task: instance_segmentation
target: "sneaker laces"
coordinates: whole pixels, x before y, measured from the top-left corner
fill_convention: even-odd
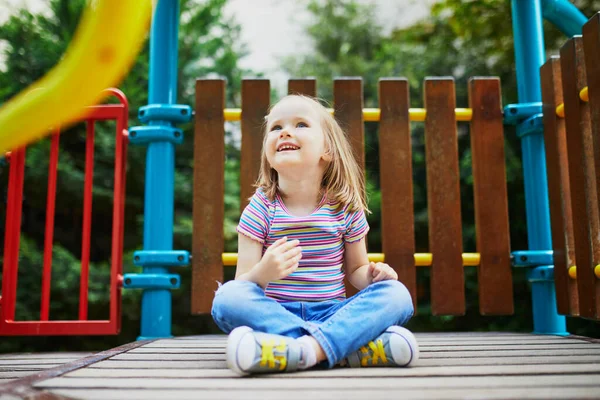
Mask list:
[[[375,343],[374,341],[369,342],[367,346],[363,346],[360,350],[362,355],[361,360],[361,366],[365,367],[369,365],[369,361],[371,361],[371,365],[377,365],[380,358],[383,364],[387,363],[387,359],[384,348],[382,339],[377,339]]]
[[[284,371],[287,365],[287,358],[285,355],[286,348],[286,344],[285,340],[281,340],[277,346],[274,340],[267,340],[261,342],[261,357],[260,366],[264,367],[268,364],[268,368],[275,368],[275,363],[278,362],[279,364],[279,370]],[[279,354],[275,354],[276,350]]]

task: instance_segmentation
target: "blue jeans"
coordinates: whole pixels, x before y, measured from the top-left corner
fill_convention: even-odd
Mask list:
[[[394,280],[388,280],[371,284],[352,297],[341,301],[337,300],[318,302],[290,302],[280,303],[266,296],[263,289],[256,283],[240,280],[232,280],[222,285],[215,293],[211,315],[220,329],[227,333],[240,326],[247,326],[257,331],[282,335],[294,338],[298,338],[305,335],[311,335],[320,345],[327,357],[330,368],[361,347],[378,336],[391,325],[403,325],[412,317],[414,310],[410,294],[403,284]]]

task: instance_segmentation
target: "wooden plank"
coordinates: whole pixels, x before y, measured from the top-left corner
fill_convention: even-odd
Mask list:
[[[460,359],[473,358],[500,357],[498,358],[527,356],[528,357],[561,356],[591,355],[600,356],[600,348],[593,349],[536,349],[514,350],[506,349],[484,350],[463,350],[462,352],[452,351],[432,351],[420,353],[420,359],[431,359],[454,358]]]
[[[600,389],[600,375],[588,374],[570,375],[568,379],[563,381],[553,376],[537,376],[534,380],[527,376],[461,377],[405,377],[401,379],[380,378],[360,379],[349,380],[344,378],[312,379],[301,380],[290,378],[278,378],[275,386],[272,379],[257,377],[250,379],[162,379],[146,378],[130,379],[84,378],[55,378],[36,384],[36,388],[121,388],[158,389],[218,389],[231,390],[235,389],[253,391],[260,390],[277,391],[285,393],[291,390],[299,390],[320,389],[324,390],[341,389],[348,389],[378,391],[397,389],[421,389],[432,386],[438,388],[500,388],[508,386],[515,387],[576,387],[587,386]]]
[[[98,361],[106,359],[118,354],[125,352],[151,342],[148,340],[141,340],[139,341],[123,345],[113,349],[105,351],[80,359],[63,364],[41,371],[37,371],[30,375],[3,384],[0,388],[0,397],[15,398],[38,398],[39,392],[32,389],[32,385],[37,382],[60,376],[77,369],[83,368]]]
[[[565,122],[563,118],[558,118],[555,111],[556,107],[563,102],[560,61],[558,57],[553,57],[541,67],[544,132],[551,222],[553,251],[555,286],[558,311],[561,314],[579,315],[578,304],[577,281],[569,278],[568,271],[569,267],[576,264],[575,255],[573,225],[571,210],[571,204]]]
[[[135,361],[113,360],[105,360],[107,361],[98,362],[87,368],[102,368],[131,369],[145,368],[154,369],[161,368],[170,369],[186,369],[190,368],[195,369],[226,369],[227,367],[225,361],[216,360],[200,361]]]
[[[35,364],[37,363],[25,363],[20,365],[0,365],[0,369],[4,371],[36,371],[54,368],[64,365],[61,363]]]
[[[200,78],[196,83],[196,101],[194,157],[193,219],[191,314],[208,314],[211,310],[214,293],[217,289],[217,281],[223,282],[222,254],[224,247],[223,223],[224,219],[224,170],[225,154],[224,131],[225,81],[221,79],[209,80]]]
[[[127,352],[129,353],[124,353],[111,358],[111,360],[138,361],[176,361],[180,360],[193,361],[225,361],[226,357],[225,352],[209,354],[185,353],[137,353]]]
[[[419,367],[426,366],[461,366],[500,365],[513,365],[517,366],[526,365],[533,365],[554,364],[563,365],[565,364],[596,363],[600,362],[600,356],[596,355],[579,355],[577,356],[540,356],[534,357],[526,356],[504,357],[488,357],[466,358],[453,358],[419,359]]]
[[[501,357],[530,356],[533,357],[555,355],[555,356],[584,355],[600,355],[600,348],[579,348],[558,349],[554,348],[520,349],[501,348],[483,349],[465,349],[460,351],[454,350],[443,349],[435,351],[430,350],[420,352],[421,359],[434,358],[456,358]],[[226,361],[225,352],[218,354],[200,354],[178,353],[156,354],[124,353],[111,358],[112,361],[209,361]]]
[[[556,364],[560,365],[567,364],[577,364],[600,363],[600,355],[590,355],[562,356],[546,355],[531,357],[533,356],[523,356],[499,357],[495,356],[491,357],[441,358],[425,358],[419,360],[418,366],[446,366],[453,365],[457,366],[480,365],[505,365]],[[214,360],[210,361],[187,361],[183,360],[173,361],[136,361],[114,360],[107,360],[92,365],[88,368],[121,369],[227,369],[225,361]]]
[[[260,167],[261,153],[264,135],[264,127],[265,117],[268,115],[270,103],[270,82],[266,79],[244,79],[242,82],[242,108],[241,127],[242,133],[241,146],[240,177],[240,211],[243,211],[255,191],[254,185],[258,177]]]
[[[217,348],[188,348],[190,347],[182,348],[142,348],[136,349],[129,352],[126,354],[135,354],[133,353],[142,354],[202,354],[220,354],[225,352],[225,346]]]
[[[470,78],[469,83],[469,105],[473,113],[470,127],[475,215],[477,252],[480,253],[481,260],[478,267],[479,307],[481,315],[509,315],[514,314],[512,273],[508,216],[508,205],[506,179],[503,122],[500,83],[499,78]]]
[[[17,360],[26,359],[44,359],[63,360],[67,359],[69,360],[73,360],[90,356],[95,353],[84,352],[78,353],[58,352],[56,353],[9,353],[0,355],[0,360],[8,360],[13,359]]]
[[[454,80],[450,78],[426,78],[425,83],[425,107],[427,111],[425,122],[425,135],[429,233],[429,245],[433,261],[431,268],[431,303],[433,315],[463,315],[465,310],[464,268],[462,260],[462,226],[460,200],[460,179],[458,165],[458,150],[455,111],[456,106]]]
[[[420,399],[425,400],[432,399],[439,400],[473,398],[498,399],[504,400],[509,399],[585,399],[597,397],[596,389],[592,387],[572,388],[558,388],[554,387],[530,389],[526,388],[513,388],[509,387],[490,389],[470,388],[448,389],[429,388],[408,390],[402,390],[402,400]],[[118,389],[96,389],[92,391],[84,389],[54,389],[51,393],[72,398],[78,398],[106,400],[127,398],[132,400],[161,399],[175,397],[182,400],[197,400],[200,392],[196,390],[152,390]],[[381,391],[375,392],[371,391],[339,389],[334,392],[321,390],[306,390],[295,392],[289,392],[285,394],[287,400],[304,400],[308,398],[312,400],[329,400],[333,397],[351,400],[362,400],[367,396],[370,400],[389,399],[391,393]],[[237,390],[203,390],[200,395],[204,398],[215,399],[230,399],[242,397],[246,400],[281,400],[281,393],[275,390],[269,391],[245,392],[241,393]]]
[[[529,375],[600,373],[600,364],[588,364],[546,365],[524,365],[517,368],[509,365],[493,366],[489,365],[479,366],[438,366],[411,368],[389,368],[384,369],[372,368],[359,369],[353,368],[338,368],[323,370],[316,370],[300,371],[293,374],[275,374],[269,377],[274,378],[283,377],[299,379],[314,378],[318,379],[336,377],[356,378],[422,376],[462,376]],[[186,369],[182,370],[158,369],[96,369],[86,368],[69,373],[64,377],[113,378],[189,378],[202,379],[238,377],[235,373],[228,369]]]
[[[580,102],[579,93],[586,83],[586,75],[583,57],[583,45],[581,37],[574,37],[566,42],[560,51],[561,61],[561,69],[565,114],[572,211],[574,226],[575,252],[577,257],[577,280],[579,308],[580,315],[584,317],[597,318],[599,310],[596,305],[595,277],[593,273],[594,266],[600,264],[600,231],[593,148],[593,140],[591,134],[591,126],[588,104]]]
[[[589,102],[588,105],[591,118],[591,127],[594,146],[594,155],[596,170],[596,182],[597,198],[600,199],[600,13],[596,13],[583,27],[583,45],[584,49]],[[596,315],[597,320],[600,314],[600,280],[595,277],[592,271],[584,271],[583,279],[592,279],[590,286],[594,287],[593,291],[594,295]]]
[[[288,94],[300,94],[315,97],[317,92],[316,85],[316,79],[290,79],[288,82]]]
[[[52,365],[59,364],[64,360],[41,359],[32,359],[10,360],[0,359],[0,366],[13,366],[36,365],[41,365],[41,366],[50,364]]]
[[[363,109],[363,97],[362,78],[336,78],[334,81],[334,115],[343,130],[347,133],[352,149],[354,155],[361,170],[365,174],[365,150],[364,125],[362,109]],[[358,291],[352,286],[346,276],[345,283],[347,297],[353,296]]]
[[[516,344],[514,342],[511,344],[505,344],[501,345],[493,344],[484,344],[480,345],[472,344],[446,345],[427,345],[423,346],[420,342],[419,344],[421,352],[436,352],[441,351],[448,352],[479,351],[502,351],[521,350],[525,351],[544,350],[559,351],[566,350],[568,351],[577,349],[579,350],[583,349],[593,351],[600,350],[600,345],[587,343],[583,344],[577,343],[572,343],[566,344],[562,343],[558,344],[552,343],[542,343]]]
[[[404,79],[389,78],[379,80],[379,102],[381,113],[379,131],[379,145],[381,200],[381,225],[382,247],[386,262],[398,273],[398,280],[406,286],[412,296],[414,309],[417,310],[417,297],[416,268],[414,258],[415,248],[414,225],[414,208],[411,135],[409,115],[408,111],[410,106],[408,81]]]
[[[0,379],[15,379],[31,375],[32,374],[36,372],[34,371],[4,371],[0,370]]]

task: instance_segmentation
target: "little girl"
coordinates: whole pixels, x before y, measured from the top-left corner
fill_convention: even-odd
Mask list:
[[[212,315],[219,328],[229,334],[227,345],[227,365],[238,374],[265,373],[306,369],[325,361],[330,368],[338,364],[354,367],[383,366],[410,366],[419,358],[419,350],[414,335],[402,326],[414,315],[411,296],[392,268],[384,263],[369,263],[364,239],[369,229],[365,215],[367,208],[364,192],[364,179],[345,134],[335,120],[321,104],[309,97],[293,95],[284,98],[271,109],[267,117],[257,189],[241,216],[238,228],[238,261],[235,279],[220,286],[213,301]],[[345,297],[344,276],[361,292],[350,298]]]

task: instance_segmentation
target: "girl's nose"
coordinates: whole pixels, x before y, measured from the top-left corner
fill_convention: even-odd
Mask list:
[[[289,129],[290,128],[284,127],[280,132],[280,138],[290,137],[291,135]]]

